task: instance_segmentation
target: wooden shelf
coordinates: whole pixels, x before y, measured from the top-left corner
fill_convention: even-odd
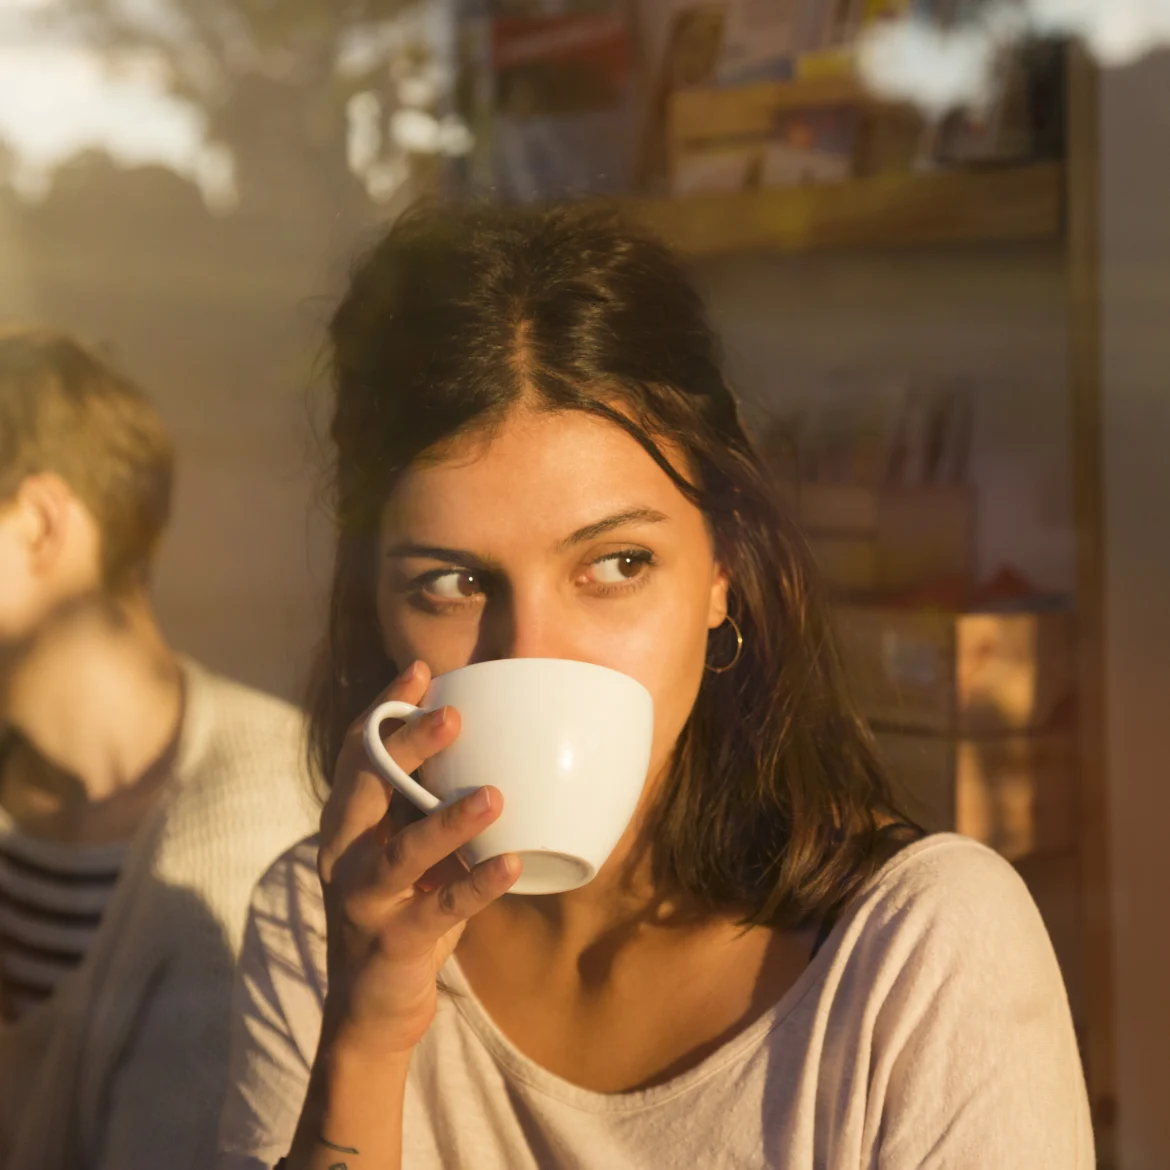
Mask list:
[[[1054,162],[1017,167],[884,176],[837,184],[674,199],[630,199],[622,206],[686,255],[705,256],[751,249],[792,252],[851,247],[880,248],[965,242],[1060,239],[1064,228],[1064,167]]]
[[[751,135],[767,136],[774,128],[777,114],[783,111],[883,105],[853,75],[838,73],[815,78],[727,87],[708,87],[678,90],[672,97],[669,124],[672,153],[703,143]]]

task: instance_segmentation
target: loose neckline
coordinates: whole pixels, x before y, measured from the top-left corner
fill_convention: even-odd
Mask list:
[[[850,908],[836,922],[824,942],[790,988],[758,1018],[694,1067],[663,1083],[644,1088],[611,1093],[587,1089],[553,1073],[522,1052],[500,1029],[474,991],[454,954],[443,967],[443,978],[453,994],[447,997],[483,1045],[511,1076],[534,1090],[583,1112],[627,1114],[654,1108],[695,1089],[762,1043],[767,1035],[781,1026],[827,975],[841,938],[860,906],[911,860],[940,846],[969,840],[953,833],[929,835],[900,849],[864,886]]]

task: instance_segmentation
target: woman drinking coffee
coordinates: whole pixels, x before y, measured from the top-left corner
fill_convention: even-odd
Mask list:
[[[702,304],[676,259],[659,243],[598,210],[427,209],[400,219],[359,268],[331,323],[338,543],[328,632],[313,710],[313,759],[331,788],[318,836],[289,851],[258,885],[245,947],[231,1086],[221,1128],[221,1170],[456,1170],[760,1167],[907,1170],[920,1167],[1089,1168],[1093,1159],[1086,1095],[1065,990],[1040,917],[1015,871],[987,848],[952,834],[924,835],[898,809],[842,685],[825,602],[801,541],[744,434]],[[550,728],[580,731],[588,687],[555,696],[549,660],[589,665],[647,692],[654,712],[632,798],[592,880],[558,871],[548,893],[522,892],[525,865],[542,875],[539,845],[518,836],[524,817],[559,818],[557,833],[609,813],[609,769],[591,785],[570,760],[546,756]],[[620,772],[641,723],[584,721]],[[423,816],[383,778],[448,784],[441,807]],[[365,716],[387,700],[406,721],[370,724],[393,768],[370,763]],[[497,751],[509,758],[499,784],[483,784]]]

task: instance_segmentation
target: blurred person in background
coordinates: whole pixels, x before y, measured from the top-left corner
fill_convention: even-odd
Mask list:
[[[172,651],[159,630],[147,595],[150,561],[169,518],[173,448],[159,416],[137,388],[74,339],[42,328],[0,331],[0,1011],[0,1164],[8,1170],[155,1170],[209,1165],[225,1081],[231,988],[250,890],[271,860],[316,823],[305,786],[297,783],[303,722],[295,708],[216,676]]]

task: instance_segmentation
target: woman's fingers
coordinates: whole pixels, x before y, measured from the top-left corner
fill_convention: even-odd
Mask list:
[[[374,707],[385,701],[396,700],[415,705],[422,701],[432,677],[425,663],[415,662],[398,676],[392,683],[350,728],[338,760],[331,791],[322,812],[320,826],[322,844],[320,866],[323,878],[328,881],[333,862],[365,832],[380,822],[389,808],[391,791],[370,762],[366,754],[363,737],[364,725]],[[407,770],[417,768],[417,762]]]
[[[505,854],[481,863],[461,878],[428,893],[417,895],[404,913],[403,926],[409,925],[423,936],[437,940],[479,912],[510,889],[521,873],[521,862],[515,855]]]
[[[487,786],[389,837],[379,852],[379,860],[373,875],[374,882],[382,895],[392,897],[413,889],[429,872],[449,858],[497,819],[503,809],[503,798],[497,789]]]
[[[417,661],[406,668],[365,710],[349,727],[338,761],[334,778],[333,790],[344,802],[355,779],[364,771],[371,772],[364,744],[364,730],[367,721],[376,707],[388,701],[401,701],[415,706],[422,701],[431,682],[431,673],[425,662]]]
[[[354,781],[349,798],[342,807],[339,829],[334,838],[333,849],[339,853],[348,848],[372,827],[378,826],[384,838],[408,827],[415,818],[405,810],[417,811],[408,799],[396,793],[388,781],[366,760]],[[451,744],[457,736],[461,725],[458,714],[453,708],[443,708],[401,725],[385,742],[388,752],[405,772],[413,772],[425,761]]]
[[[486,787],[391,836],[386,822],[367,832],[333,863],[330,878],[321,873],[347,922],[363,933],[380,933],[417,899],[431,897],[430,891],[438,892],[431,879],[441,871],[450,875],[454,887],[468,874],[454,855],[464,845],[494,821],[502,810],[502,797],[496,788]],[[413,930],[399,934],[405,945],[412,949],[433,944]],[[449,888],[445,882],[438,889]]]
[[[457,854],[448,856],[425,873],[415,885],[421,892],[429,892],[442,886],[461,879],[468,873],[468,867]]]
[[[344,795],[336,789],[332,791],[322,811],[320,825],[319,871],[323,880],[330,881],[333,863],[349,849],[362,835],[380,822],[387,814],[389,806],[389,795],[379,776],[368,766],[349,773]]]
[[[510,888],[520,870],[515,859],[496,859],[469,872],[457,860],[458,851],[499,817],[503,804],[501,793],[488,786],[403,828],[390,810],[390,788],[366,759],[363,731],[373,707],[352,727],[340,759],[332,793],[323,813],[319,871],[336,907],[350,925],[365,933],[381,933],[394,920],[399,945],[427,947]],[[401,723],[384,742],[393,760],[408,774],[455,740],[461,724],[455,709],[443,708]],[[377,702],[396,700],[418,705],[430,684],[430,672],[418,662],[398,677]]]
[[[395,762],[408,774],[413,772],[429,758],[451,744],[458,735],[461,725],[459,713],[453,707],[442,707],[403,723],[384,741],[387,751]]]

